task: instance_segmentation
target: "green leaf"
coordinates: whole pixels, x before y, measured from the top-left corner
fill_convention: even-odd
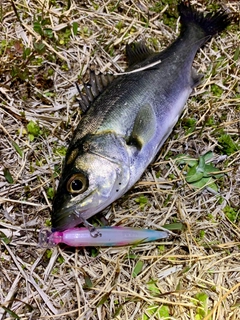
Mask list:
[[[98,303],[97,306],[98,308],[101,304],[102,305],[106,302],[109,297],[111,293],[112,292],[108,292],[106,293],[105,293]]]
[[[199,164],[197,168],[197,171],[200,172],[204,173],[205,169],[205,164],[206,166],[205,162],[205,158],[202,156],[200,156],[199,159]]]
[[[54,196],[54,188],[51,187],[47,189],[47,193],[48,199],[52,200]]]
[[[33,45],[38,54],[43,54],[45,52],[46,48],[45,44],[41,42],[34,42]]]
[[[215,177],[213,178],[217,178],[217,179],[225,175],[223,173],[222,174],[220,170],[213,165],[211,164],[207,164],[205,167],[204,177],[213,176]]]
[[[208,295],[206,293],[202,292],[198,293],[194,296],[194,298],[199,301],[194,301],[194,304],[198,306],[196,313],[195,320],[201,320],[206,316],[208,312],[208,307],[207,309],[208,303]]]
[[[233,222],[234,223],[236,223],[238,219],[239,221],[240,215],[240,210],[235,209],[228,205],[227,204],[223,210],[224,214],[225,213],[229,220]]]
[[[141,274],[142,269],[144,264],[143,261],[139,260],[136,264],[133,270],[132,274],[133,278],[137,277],[140,272]]]
[[[176,287],[176,291],[180,291],[182,287],[182,284],[181,279],[180,279]]]
[[[157,286],[156,287],[156,282],[155,280],[151,280],[147,283],[147,287],[149,291],[150,291],[155,295],[159,295],[161,293]]]
[[[208,160],[209,162],[212,158],[213,160],[214,155],[213,157],[213,152],[211,151],[208,152],[203,155],[203,157],[205,161],[205,164]]]
[[[135,202],[139,204],[141,206],[139,207],[144,207],[148,202],[148,198],[142,195],[140,196],[139,197],[135,199]]]
[[[20,148],[16,142],[13,141],[11,142],[16,151],[20,156],[21,157],[23,157],[23,152]]]
[[[199,180],[204,176],[205,168],[205,160],[203,156],[200,156],[198,165],[196,165],[189,169],[189,170],[186,176],[186,181],[189,183],[195,182]]]
[[[203,178],[198,181],[192,183],[193,186],[200,189],[206,187],[208,187],[212,189],[217,192],[218,192],[218,190],[217,186],[214,181],[212,177],[208,177],[210,178]]]
[[[38,124],[31,120],[27,125],[28,136],[30,141],[33,141],[35,137],[37,137],[42,133],[40,127],[39,128]]]
[[[10,73],[11,73],[12,77],[18,77],[22,80],[26,80],[27,79],[29,74],[29,70],[27,68],[23,69],[22,69],[17,66],[12,66]]]
[[[47,38],[52,38],[53,36],[53,32],[51,28],[44,28],[44,32],[45,36],[49,37]]]
[[[197,165],[198,161],[195,159],[187,155],[181,154],[179,154],[179,155],[175,157],[177,164],[181,165],[186,164],[187,164],[191,167],[194,167],[192,166]]]
[[[35,122],[31,120],[27,125],[28,134],[29,133],[35,135],[33,136],[38,136],[40,132],[40,128],[39,127]]]
[[[189,170],[186,176],[186,180],[189,184],[190,183],[198,181],[203,178],[204,172],[200,170],[199,172],[198,168],[199,169],[198,165],[196,165],[189,169]]]
[[[219,137],[218,142],[222,148],[222,152],[228,154],[226,155],[230,155],[235,152],[239,150],[240,149],[240,145],[234,142],[230,135],[226,134],[223,134]]]
[[[5,310],[13,319],[21,319],[17,314],[10,309],[5,307],[2,305],[1,304],[1,308]]]
[[[150,317],[153,317],[151,316],[156,315],[157,319],[165,319],[169,318],[169,307],[165,305],[163,305],[159,307],[159,305],[153,305],[147,308],[145,313]]]
[[[90,278],[86,273],[84,276],[85,284],[85,288],[92,288],[93,286],[93,284]]]
[[[211,174],[221,170],[217,169],[219,168],[214,167],[214,165],[210,163],[211,164],[207,164],[205,167],[204,174],[205,177],[209,175],[213,175]]]
[[[33,26],[34,31],[38,33],[38,34],[42,36],[43,35],[43,31],[42,26],[40,21],[34,21]]]
[[[120,313],[124,306],[124,304],[121,304],[120,306],[116,308],[115,313],[113,315],[113,319],[114,319],[119,316]]]
[[[163,318],[168,318],[169,316],[169,307],[165,305],[163,305],[159,310],[159,316]]]
[[[23,52],[23,59],[26,59],[28,56],[29,58],[29,56],[31,53],[31,49],[28,47],[24,49]]]
[[[65,261],[64,257],[60,255],[57,259],[58,263],[63,264]]]
[[[187,118],[183,120],[182,123],[184,129],[188,129],[186,131],[186,134],[188,134],[194,131],[196,127],[196,119],[192,118]]]
[[[211,91],[215,96],[220,97],[222,95],[223,91],[223,89],[219,86],[215,84],[212,84],[211,87]]]
[[[41,22],[42,27],[43,26],[50,25],[51,23],[50,19],[49,18],[45,18],[47,19],[43,19]]]
[[[8,168],[4,168],[3,170],[4,176],[8,183],[12,184],[14,181],[10,172]]]
[[[45,222],[46,227],[51,227],[52,223],[51,225],[51,219],[47,219]]]
[[[197,293],[195,296],[195,299],[199,300],[202,304],[202,305],[206,306],[207,301],[208,299],[208,295],[206,293],[202,292],[199,292],[201,293]]]
[[[50,259],[52,255],[52,250],[51,249],[47,249],[45,254],[46,254],[47,259]]]
[[[67,0],[67,11],[71,8],[71,4],[72,6],[71,0]]]
[[[77,22],[73,22],[72,27],[74,36],[75,35],[77,35],[78,29],[78,23]]]
[[[5,244],[9,244],[11,241],[11,239],[7,237],[4,233],[0,231],[0,240],[4,242]]]
[[[91,247],[90,248],[90,256],[93,257],[97,257],[99,253],[99,248]]]
[[[28,139],[32,142],[34,139],[35,138],[34,135],[30,134],[28,135]]]
[[[66,154],[67,148],[65,146],[61,146],[53,149],[54,155],[55,153],[60,155],[62,156],[65,156]]]
[[[201,188],[208,187],[208,188],[210,192],[212,188],[212,192],[218,192],[218,188],[213,179],[213,178],[218,179],[225,175],[217,168],[211,163],[206,164],[207,160],[209,162],[213,157],[213,152],[209,151],[211,152],[208,152],[204,155],[199,157],[199,161],[195,160],[195,165],[191,166],[194,162],[193,162],[192,158],[183,155],[179,155],[177,161],[178,164],[183,164],[185,163],[189,165],[190,169],[188,169],[186,176],[186,181],[196,188]]]
[[[235,61],[237,61],[239,59],[240,51],[240,47],[239,45],[236,49],[233,59]]]
[[[202,239],[204,238],[205,234],[205,230],[200,230],[199,233],[199,238]]]
[[[186,225],[182,223],[178,222],[174,223],[172,223],[163,225],[162,227],[168,230],[182,231],[186,230]]]

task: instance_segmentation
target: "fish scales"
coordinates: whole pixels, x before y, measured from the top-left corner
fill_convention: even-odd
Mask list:
[[[194,10],[187,1],[182,1],[179,6],[182,27],[180,35],[170,46],[160,53],[151,51],[142,43],[127,46],[127,56],[129,64],[126,74],[116,77],[90,105],[78,126],[70,143],[66,156],[64,165],[57,192],[53,201],[52,222],[52,231],[61,231],[85,222],[90,217],[103,209],[130,189],[141,176],[145,169],[153,160],[179,118],[192,89],[200,82],[202,76],[197,74],[191,67],[197,50],[214,35],[223,30],[230,22],[229,16],[222,11],[212,14],[205,15]],[[138,72],[130,73],[138,68]]]

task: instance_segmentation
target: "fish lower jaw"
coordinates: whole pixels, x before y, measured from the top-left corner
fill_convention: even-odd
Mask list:
[[[52,226],[52,230],[53,232],[58,231],[63,231],[70,228],[73,228],[81,224],[87,227],[91,226],[87,221],[87,219],[93,216],[98,213],[101,209],[97,210],[94,207],[95,211],[90,209],[85,211],[77,210],[75,205],[71,210],[68,210],[68,214],[67,215],[65,210],[56,214],[59,218],[54,220],[53,221]]]

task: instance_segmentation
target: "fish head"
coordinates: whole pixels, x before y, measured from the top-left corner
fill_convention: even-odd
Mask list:
[[[75,156],[74,161],[66,161],[55,197],[53,201],[52,222],[52,231],[62,231],[76,226],[106,207],[125,192],[125,188],[128,181],[129,171],[122,164],[114,162],[107,158],[98,154],[90,153],[86,153]]]

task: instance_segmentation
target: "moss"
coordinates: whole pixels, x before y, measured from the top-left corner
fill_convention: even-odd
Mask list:
[[[156,13],[161,13],[168,5],[168,9],[162,14],[162,20],[164,24],[169,26],[175,28],[176,23],[179,15],[177,10],[177,6],[179,2],[180,1],[174,0],[162,0],[164,1],[159,1],[155,3],[152,7],[149,8],[149,10]]]
[[[223,210],[226,215],[231,222],[236,223],[240,221],[240,212],[239,208],[238,210],[228,205],[227,204]]]

